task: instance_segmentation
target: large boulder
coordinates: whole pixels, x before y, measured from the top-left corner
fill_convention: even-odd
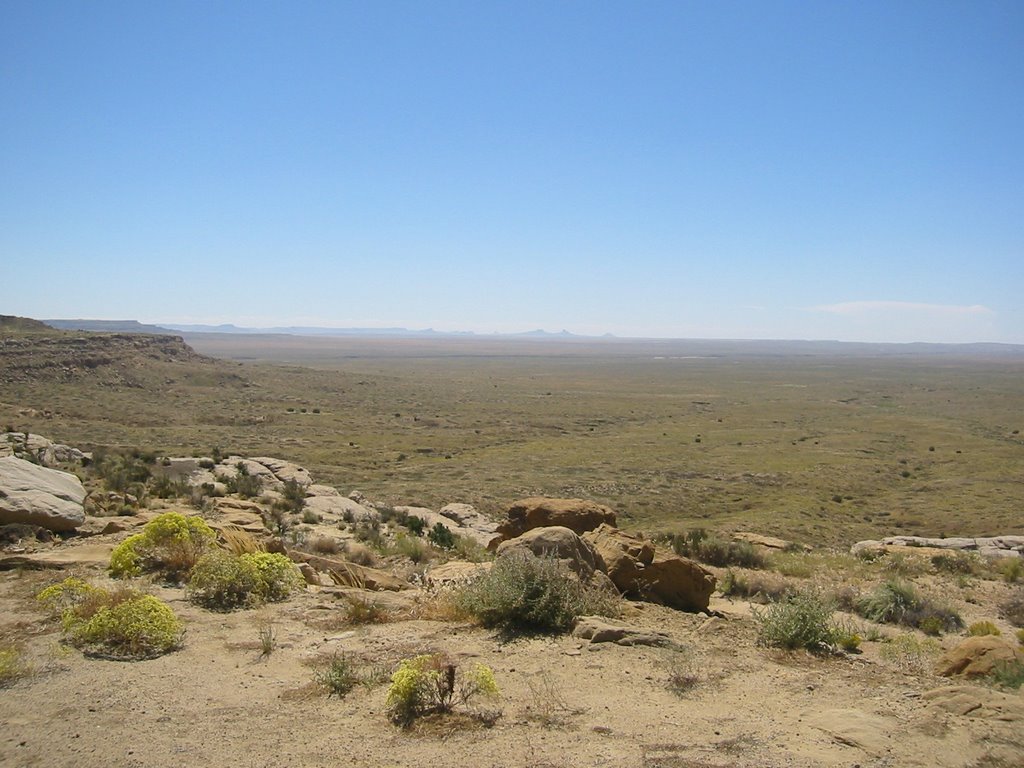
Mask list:
[[[595,530],[584,533],[582,538],[593,546],[605,564],[605,572],[619,591],[628,596],[641,597],[641,586],[646,583],[643,574],[644,569],[653,561],[655,553],[654,547],[648,542],[634,535],[626,533],[605,523]]]
[[[958,676],[969,677],[982,677],[991,674],[999,664],[1016,661],[1024,661],[1024,652],[997,636],[988,635],[968,638],[944,654],[935,666],[936,674],[946,677]]]
[[[530,497],[514,502],[507,510],[507,520],[498,526],[497,533],[502,537],[492,542],[492,547],[501,541],[514,538],[534,528],[556,526],[568,528],[578,534],[598,528],[603,522],[615,527],[616,517],[614,511],[603,505],[583,499],[563,499],[543,497]]]
[[[19,523],[39,526],[55,532],[73,531],[85,522],[84,501],[86,492],[80,480],[72,474],[39,466],[14,456],[0,457],[0,524]]]
[[[715,588],[716,580],[713,574],[694,561],[674,555],[656,554],[652,562],[643,569],[639,591],[643,599],[681,610],[692,612],[707,611],[711,595]]]
[[[529,553],[538,557],[552,557],[560,561],[584,581],[589,581],[597,571],[604,571],[604,564],[594,547],[571,530],[560,526],[550,526],[530,530],[520,536],[501,543],[497,548],[497,557],[507,556],[516,553]]]
[[[355,523],[364,522],[372,522],[379,519],[379,514],[377,510],[363,505],[346,497],[338,495],[316,495],[306,497],[304,509],[316,514],[325,522],[336,523],[345,520]]]
[[[292,462],[272,457],[253,457],[249,460],[261,464],[269,470],[280,483],[291,481],[305,487],[313,484],[312,478],[308,470]]]

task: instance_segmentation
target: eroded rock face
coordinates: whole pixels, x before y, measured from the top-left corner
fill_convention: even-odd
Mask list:
[[[604,572],[604,563],[592,545],[583,539],[570,529],[559,526],[550,526],[530,530],[518,537],[501,543],[497,548],[498,558],[516,553],[528,553],[538,557],[548,556],[556,558],[583,580],[588,581],[593,577],[596,571]]]
[[[43,467],[13,456],[0,457],[0,524],[19,523],[39,526],[55,532],[71,531],[85,523],[84,501],[86,492],[79,479],[72,474]]]
[[[655,553],[653,545],[638,537],[624,532],[607,524],[602,524],[596,530],[583,533],[583,539],[593,545],[605,564],[605,572],[618,590],[626,596],[642,597],[641,586],[646,583],[642,571],[653,561]]]
[[[614,511],[603,505],[583,499],[562,499],[542,497],[530,497],[513,502],[507,511],[507,520],[498,526],[497,531],[501,536],[501,540],[512,539],[534,528],[558,526],[567,528],[578,534],[597,529],[602,523],[615,526],[616,518]]]
[[[1016,660],[1024,660],[1024,652],[997,636],[988,635],[968,638],[952,649],[946,652],[936,664],[936,674],[946,677],[958,676],[969,677],[978,677],[990,675],[999,664]]]
[[[694,561],[674,555],[656,555],[654,560],[642,570],[643,581],[640,587],[640,591],[644,599],[684,611],[693,612],[707,611],[711,595],[715,588],[716,580],[713,574]]]
[[[624,646],[643,646],[672,647],[676,645],[665,633],[649,631],[633,627],[619,621],[600,616],[584,616],[576,619],[572,633],[574,637],[588,639],[592,644],[603,643],[613,643]]]

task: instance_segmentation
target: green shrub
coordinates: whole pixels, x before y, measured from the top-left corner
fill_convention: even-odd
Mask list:
[[[251,498],[258,497],[262,492],[262,481],[260,477],[249,474],[247,466],[241,462],[236,463],[236,474],[232,476],[223,477],[222,480],[229,493],[233,493],[246,498]]]
[[[356,597],[349,597],[346,612],[346,620],[352,624],[375,624],[386,623],[390,618],[389,612],[376,603]]]
[[[840,649],[848,653],[859,653],[861,644],[863,640],[860,630],[851,623],[847,621],[834,623],[834,642]]]
[[[475,618],[486,627],[496,627],[508,632],[534,631],[558,632],[567,630],[577,616],[593,614],[614,615],[618,612],[619,598],[607,591],[584,584],[566,567],[554,558],[534,556],[528,553],[511,553],[497,559],[491,569],[455,592],[454,601],[457,608]]]
[[[193,567],[186,591],[189,600],[211,610],[227,611],[254,605],[257,579],[255,570],[251,564],[225,551],[216,550],[201,557]]]
[[[965,553],[959,552],[953,554],[942,553],[935,555],[930,559],[933,566],[938,572],[961,575],[972,575],[977,573],[979,564],[977,559]]]
[[[1000,615],[1015,627],[1024,627],[1024,588],[1018,588],[1004,602],[1000,604]]]
[[[496,697],[498,693],[493,671],[483,664],[476,664],[467,672],[462,670],[443,654],[426,654],[402,661],[392,677],[386,701],[389,718],[396,723],[408,725],[415,719],[428,714],[451,712],[456,704],[468,704],[470,700],[478,696]]]
[[[718,567],[733,566],[747,568],[764,568],[767,559],[748,542],[728,542],[716,536],[709,535],[704,529],[698,528],[681,535],[675,534],[669,537],[669,543],[675,554]]]
[[[216,538],[214,531],[201,519],[193,516],[187,517],[175,512],[169,512],[161,515],[146,524],[141,533],[131,536],[115,548],[112,554],[109,567],[110,576],[119,577],[137,576],[144,572],[156,571],[173,580],[182,580],[194,566],[199,557],[214,546]]]
[[[815,592],[806,591],[797,593],[781,601],[769,604],[764,610],[753,609],[753,615],[758,627],[758,645],[790,649],[804,649],[814,652],[830,652],[836,644],[836,628],[832,620],[832,606]]]
[[[360,682],[360,678],[352,661],[345,653],[334,655],[324,667],[314,672],[314,678],[317,684],[327,690],[328,698],[333,695],[343,698]]]
[[[1016,660],[1004,661],[997,664],[992,673],[990,678],[993,683],[1001,687],[1015,690],[1020,689],[1024,682],[1024,661],[1017,659]]]
[[[1015,632],[1015,636],[1017,640],[1020,645],[1024,645],[1024,629],[1020,629]]]
[[[971,636],[989,636],[987,635],[997,636],[1001,635],[1001,630],[991,621],[986,620],[972,623],[968,628],[968,634]]]
[[[1003,579],[1008,583],[1015,583],[1024,580],[1024,557],[1016,557],[1012,558],[1007,558],[1003,559],[999,566],[999,571]]]
[[[450,549],[454,548],[456,541],[456,537],[443,523],[437,522],[431,529],[428,535],[429,541],[439,548],[446,549]]]
[[[409,536],[400,533],[396,538],[393,546],[391,549],[397,554],[407,558],[416,564],[429,560],[433,554],[429,547],[422,539]]]
[[[301,587],[302,580],[291,560],[282,554],[264,552],[246,553],[237,556],[218,550],[205,555],[196,563],[187,586],[187,593],[190,600],[209,609],[225,611],[252,606],[264,602],[274,602],[286,599],[292,592]]]
[[[155,597],[125,587],[111,591],[90,585],[78,579],[69,578],[40,592],[37,598],[60,618],[65,640],[89,654],[120,659],[144,659],[156,657],[178,648],[185,628],[168,605]]]
[[[399,520],[400,523],[417,536],[422,536],[426,526],[426,521],[419,517],[411,515],[407,515],[404,520]]]
[[[25,659],[21,647],[7,642],[0,642],[0,688],[7,687],[19,679],[29,674],[31,670],[30,666]]]
[[[929,634],[938,634],[942,631],[952,631],[963,626],[963,621],[959,615],[948,607],[941,606],[919,596],[911,583],[895,580],[890,580],[881,584],[867,596],[858,601],[856,607],[859,614],[874,622],[900,624],[921,629]]]

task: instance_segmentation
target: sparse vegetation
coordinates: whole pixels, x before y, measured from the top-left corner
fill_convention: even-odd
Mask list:
[[[484,626],[498,628],[508,632],[558,632],[567,630],[578,615],[614,615],[618,614],[619,598],[602,589],[581,583],[577,577],[555,559],[515,553],[498,558],[491,569],[457,591],[453,600],[459,609],[474,617]]]
[[[389,717],[394,722],[407,726],[417,718],[434,713],[450,713],[456,705],[466,705],[478,697],[496,698],[498,689],[492,670],[485,665],[476,663],[468,671],[461,668],[444,654],[426,654],[403,660],[392,676],[386,703]]]
[[[5,641],[0,643],[0,688],[4,688],[31,673],[31,668],[24,655],[23,649],[17,644]]]
[[[758,627],[758,645],[794,650],[803,649],[816,653],[831,652],[836,644],[837,629],[832,620],[832,605],[815,592],[803,591],[794,594],[781,601],[775,602],[760,610],[754,608],[753,615]]]
[[[985,620],[973,623],[968,628],[968,634],[971,636],[998,636],[1002,634],[1001,631],[993,622]]]
[[[860,600],[856,606],[858,613],[870,620],[880,623],[903,624],[910,627],[919,628],[927,634],[937,635],[944,631],[953,631],[962,627],[963,622],[959,615],[950,608],[938,605],[928,599],[920,597],[912,583],[891,579],[884,582],[868,595]]]
[[[729,542],[709,533],[701,527],[691,530],[684,534],[675,534],[669,537],[668,542],[676,554],[718,567],[733,566],[747,568],[763,568],[767,559],[748,542]]]
[[[1024,661],[1019,659],[1011,661],[1005,661],[997,664],[993,671],[990,679],[997,686],[1013,690],[1019,690],[1024,683]]]

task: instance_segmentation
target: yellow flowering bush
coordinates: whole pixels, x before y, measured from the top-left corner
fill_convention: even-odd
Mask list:
[[[386,700],[388,715],[394,722],[407,725],[418,717],[429,714],[451,712],[456,704],[466,704],[477,696],[496,697],[499,693],[492,669],[478,662],[468,671],[463,671],[444,654],[424,654],[402,661],[392,677]]]
[[[168,605],[155,597],[127,588],[108,590],[88,584],[77,578],[69,578],[42,591],[36,596],[53,614],[60,617],[65,640],[89,654],[122,659],[145,659],[161,655],[179,647],[185,627]]]
[[[129,537],[113,551],[108,570],[113,577],[126,577],[137,576],[144,572],[159,571],[172,580],[180,580],[184,578],[202,555],[215,545],[216,535],[206,522],[195,516],[187,516],[174,512],[168,512],[155,518],[144,527],[142,532]]]
[[[250,606],[263,602],[274,602],[283,600],[302,586],[302,579],[292,561],[284,555],[264,552],[248,553],[236,556],[221,550],[214,550],[200,558],[193,568],[187,587],[187,593],[190,600],[209,609],[226,611]]]

